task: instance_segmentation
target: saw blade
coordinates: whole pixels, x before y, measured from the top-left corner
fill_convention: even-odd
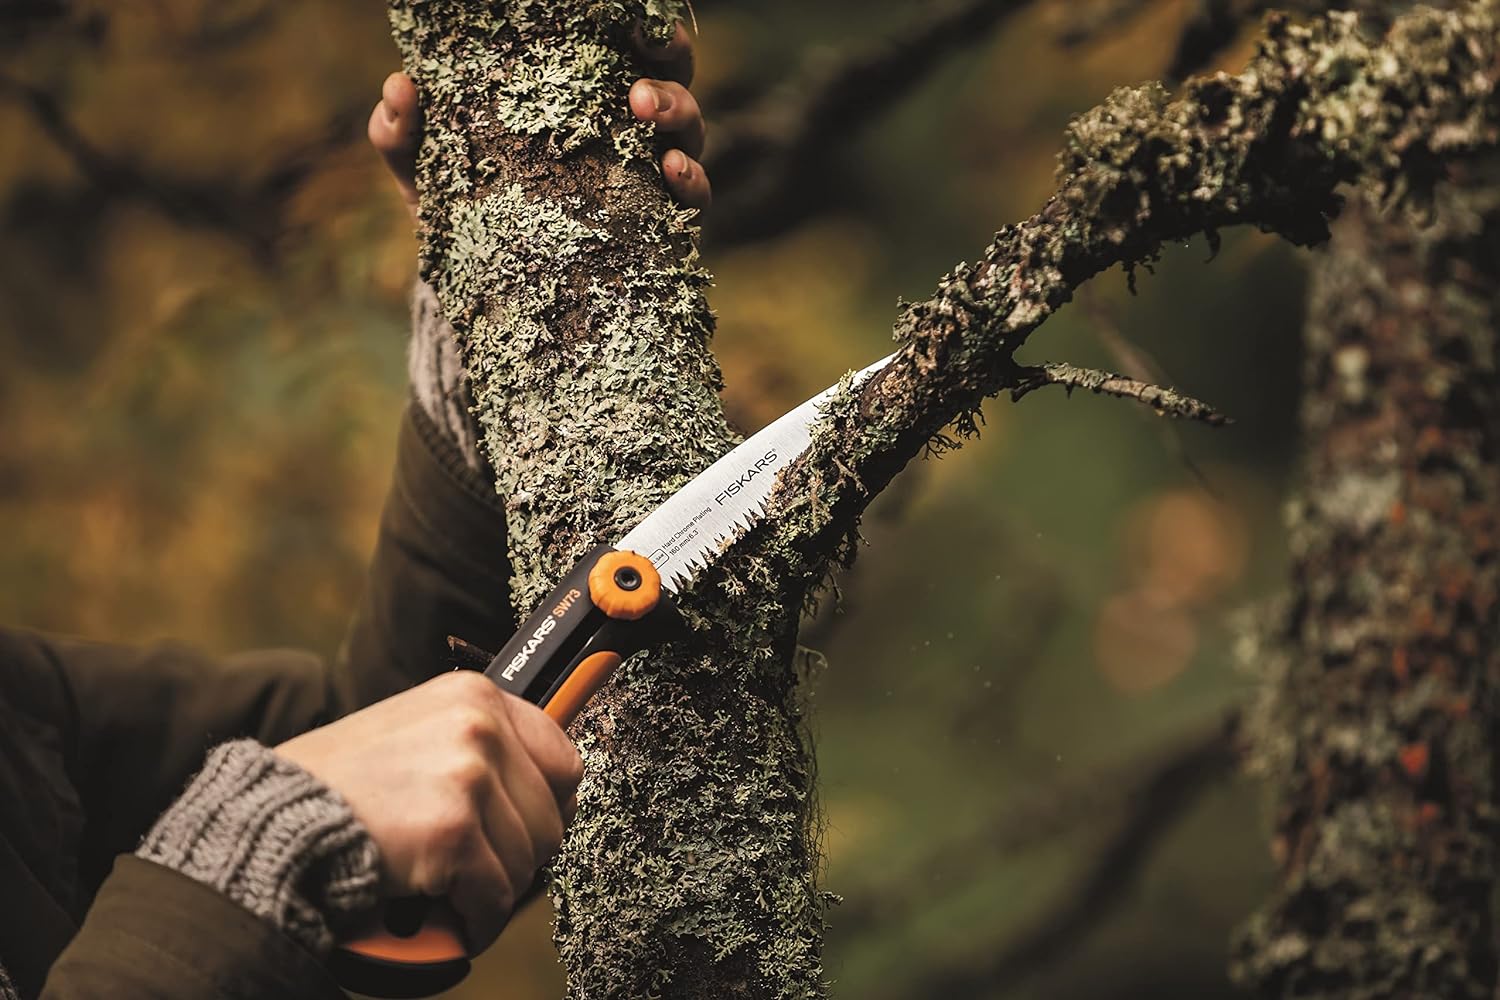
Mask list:
[[[616,548],[644,555],[655,565],[667,590],[678,592],[729,543],[761,517],[780,471],[799,457],[809,445],[813,428],[822,415],[821,407],[838,391],[837,383],[783,415],[726,454],[661,505],[616,544]],[[890,355],[854,374],[856,386],[885,365],[895,355]]]

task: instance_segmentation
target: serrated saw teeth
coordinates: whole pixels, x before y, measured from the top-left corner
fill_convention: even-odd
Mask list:
[[[616,544],[618,549],[648,554],[662,574],[666,589],[676,593],[719,556],[725,547],[764,517],[779,473],[803,454],[811,441],[812,427],[823,418],[823,408],[843,386],[859,384],[891,360],[892,355],[842,380],[777,419],[726,454],[675,493]]]

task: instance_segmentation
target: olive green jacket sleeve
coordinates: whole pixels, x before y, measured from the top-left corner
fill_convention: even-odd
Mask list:
[[[207,886],[181,873],[123,854],[89,910],[82,928],[52,967],[41,996],[47,1000],[145,1000],[149,998],[227,1000],[342,1000],[344,995],[316,958],[265,922]]]
[[[445,669],[446,636],[453,633],[487,648],[499,648],[512,629],[502,512],[487,479],[473,472],[413,407],[400,431],[396,471],[363,596],[343,648],[330,664],[311,654],[284,650],[214,659],[171,644],[142,651],[0,629],[0,713],[16,716],[18,737],[0,743],[0,848],[0,898],[11,883],[32,886],[57,904],[29,941],[26,921],[0,922],[0,957],[25,997],[38,992],[37,974],[49,968],[45,996],[177,997],[338,996],[315,975],[317,963],[269,926],[216,893],[170,870],[125,857],[198,768],[209,748],[225,740],[249,736],[269,746],[425,679]],[[61,936],[57,911],[76,921],[87,912],[81,928],[55,964]],[[310,993],[279,984],[265,993],[264,975],[306,976]]]
[[[434,675],[447,652],[446,637],[456,635],[484,649],[499,650],[515,630],[516,617],[510,605],[508,549],[502,507],[489,474],[469,468],[452,443],[437,430],[417,406],[411,406],[400,436],[397,472],[382,518],[380,533],[362,601],[333,672],[333,699],[342,705],[362,707]]]

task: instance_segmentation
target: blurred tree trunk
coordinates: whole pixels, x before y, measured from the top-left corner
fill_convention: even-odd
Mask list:
[[[1432,205],[1386,209],[1357,194],[1314,266],[1306,345],[1303,423],[1307,449],[1303,484],[1289,519],[1294,561],[1288,617],[1267,656],[1273,667],[1252,752],[1278,795],[1273,853],[1282,873],[1274,895],[1243,931],[1236,947],[1235,974],[1263,996],[1490,998],[1496,992],[1497,960],[1492,898],[1496,887],[1497,723],[1500,713],[1500,362],[1500,162],[1493,157],[1455,170],[1437,185]],[[1407,167],[1418,178],[1444,168],[1418,160]],[[1405,4],[1385,3],[1382,15],[1392,18]]]
[[[420,160],[422,267],[462,340],[488,453],[508,512],[516,611],[529,612],[563,573],[600,540],[615,539],[735,443],[719,403],[720,372],[709,348],[712,324],[689,216],[667,199],[656,168],[651,133],[628,116],[624,97],[634,77],[631,36],[641,19],[654,37],[665,37],[682,6],[674,0],[579,3],[560,0],[392,0],[392,25],[425,110],[425,141]],[[572,995],[582,997],[804,997],[822,993],[819,953],[825,903],[816,886],[809,749],[802,738],[791,658],[800,603],[769,587],[737,594],[685,595],[684,612],[701,622],[698,642],[633,660],[572,727],[587,766],[580,807],[554,871],[557,939]]]

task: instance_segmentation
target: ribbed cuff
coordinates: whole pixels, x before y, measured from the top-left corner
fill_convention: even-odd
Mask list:
[[[210,752],[201,771],[145,837],[136,855],[201,881],[270,923],[314,954],[324,955],[334,943],[331,928],[376,904],[380,877],[378,848],[343,799],[313,776],[251,739],[224,743]]]
[[[412,306],[412,331],[408,359],[408,372],[413,392],[423,412],[455,447],[470,468],[479,468],[478,427],[471,414],[472,403],[467,379],[455,332],[444,316],[435,292],[427,282],[418,281],[413,291]]]

